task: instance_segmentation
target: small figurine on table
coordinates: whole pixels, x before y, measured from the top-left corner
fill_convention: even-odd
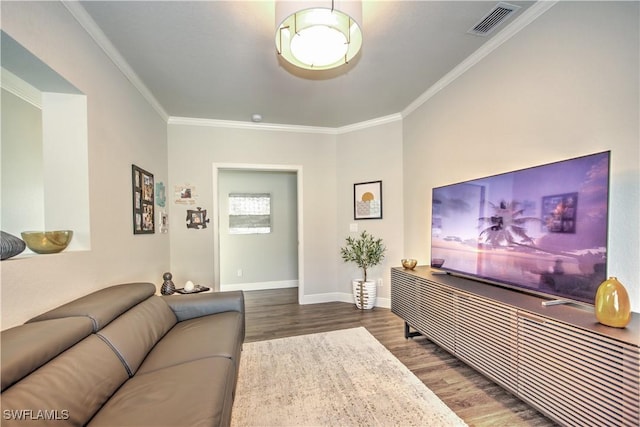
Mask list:
[[[163,274],[163,277],[164,281],[161,290],[161,294],[164,295],[170,295],[174,293],[175,293],[175,286],[172,280],[172,275],[169,271]]]

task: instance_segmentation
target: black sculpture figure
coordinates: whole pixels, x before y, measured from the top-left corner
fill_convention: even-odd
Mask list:
[[[164,281],[161,290],[161,294],[164,295],[170,295],[175,293],[175,286],[172,280],[172,275],[169,271],[163,274],[163,277]]]

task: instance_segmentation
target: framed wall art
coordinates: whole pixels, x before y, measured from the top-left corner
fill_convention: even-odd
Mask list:
[[[188,184],[178,185],[174,187],[174,203],[176,204],[191,205],[196,203],[197,196],[195,187]]]
[[[192,209],[187,210],[187,214],[186,218],[187,224],[186,223],[187,228],[200,229],[207,228],[207,224],[210,220],[207,217],[207,210],[202,210],[202,207],[197,207],[197,210],[190,210]]]
[[[154,178],[152,174],[142,169],[135,165],[132,165],[132,182],[133,204],[133,230],[134,234],[151,234],[155,232],[154,191]]]
[[[373,181],[369,182],[359,183],[354,184],[354,220],[367,219],[382,219],[382,181]]]
[[[161,212],[160,211],[159,228],[160,233],[168,233],[168,224],[169,226],[168,219],[168,214],[165,212]]]

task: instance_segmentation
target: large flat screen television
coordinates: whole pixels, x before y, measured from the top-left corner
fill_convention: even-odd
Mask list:
[[[593,304],[598,286],[606,277],[609,176],[610,153],[608,151],[435,188],[432,194],[431,254],[432,266],[444,271],[496,285],[500,285],[571,302]]]

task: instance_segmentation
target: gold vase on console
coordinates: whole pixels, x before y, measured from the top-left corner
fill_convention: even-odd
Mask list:
[[[620,328],[625,328],[631,319],[631,314],[629,297],[627,292],[623,285],[618,281],[616,277],[610,277],[599,285],[596,295],[595,302],[595,312],[597,320],[601,323],[608,326]]]

